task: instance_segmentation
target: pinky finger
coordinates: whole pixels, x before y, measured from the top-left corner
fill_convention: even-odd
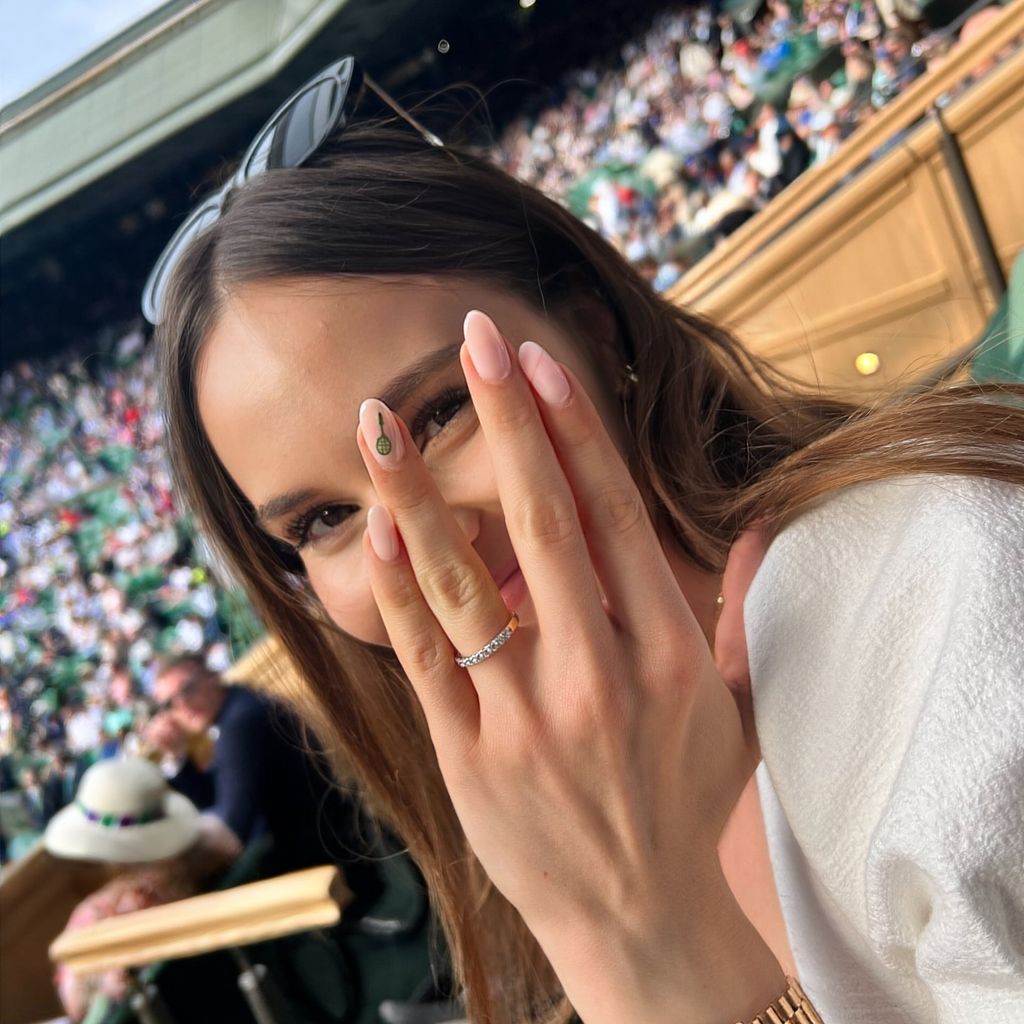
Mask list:
[[[376,504],[368,512],[363,548],[371,588],[393,649],[421,703],[436,750],[441,757],[459,747],[475,742],[479,726],[479,704],[477,694],[469,675],[456,665],[454,648],[427,604],[400,540],[393,519],[385,507]]]

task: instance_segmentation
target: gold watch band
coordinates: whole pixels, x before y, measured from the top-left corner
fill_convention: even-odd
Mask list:
[[[796,979],[786,975],[787,991],[755,1017],[750,1024],[819,1024],[824,1023]]]

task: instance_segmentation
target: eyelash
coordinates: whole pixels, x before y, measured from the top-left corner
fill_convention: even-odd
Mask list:
[[[422,435],[431,419],[456,407],[454,411],[440,424],[442,432],[461,410],[469,399],[468,388],[448,386],[419,406],[413,416],[410,428],[410,433],[414,441]],[[329,510],[343,509],[355,511],[357,507],[350,505],[331,505],[327,506],[312,506],[299,513],[285,524],[284,531],[293,551],[299,552],[310,543],[315,544],[316,540],[309,538],[309,532],[317,518]]]
[[[441,413],[449,412],[453,406],[457,408],[440,425],[442,430],[458,414],[469,399],[469,393],[467,388],[463,386],[446,386],[438,393],[420,405],[414,413],[410,426],[410,433],[414,440],[421,436],[431,419]]]

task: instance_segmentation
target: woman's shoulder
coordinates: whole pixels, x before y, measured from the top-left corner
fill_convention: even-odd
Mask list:
[[[747,640],[765,656],[785,650],[785,638],[807,631],[836,650],[839,638],[834,627],[820,633],[820,626],[847,625],[866,644],[876,637],[889,636],[899,624],[908,625],[916,618],[914,609],[931,609],[941,600],[963,604],[967,599],[1024,601],[1024,486],[985,478],[923,474],[860,483],[831,492],[805,511],[774,538],[747,593],[744,604]],[[877,633],[863,632],[872,623]],[[890,618],[879,618],[883,607]]]
[[[903,703],[919,701],[936,680],[935,672],[962,668],[1001,677],[1024,656],[1017,634],[1024,609],[1024,487],[989,479],[929,474],[898,477],[858,484],[829,494],[783,530],[770,545],[744,600],[744,617],[758,730],[787,715],[835,710],[849,703],[849,713],[891,713]]]
[[[794,640],[818,664],[845,658],[847,645],[867,656],[890,644],[908,654],[945,630],[942,607],[952,615],[979,621],[1006,615],[993,605],[1000,603],[1009,609],[1024,602],[1024,487],[992,479],[924,474],[860,483],[828,494],[779,533],[770,545],[744,599],[744,615],[753,687],[774,673],[776,661],[787,663],[797,656]]]
[[[766,557],[769,565],[782,557],[810,562],[809,552],[828,551],[833,553],[828,563],[839,563],[851,550],[860,553],[885,552],[881,542],[910,544],[938,541],[944,550],[976,545],[983,549],[1000,542],[1020,543],[1024,532],[1024,486],[982,477],[934,474],[915,474],[859,483],[830,492],[807,510],[777,536]]]
[[[1023,914],[1024,883],[1007,884],[1006,865],[1021,863],[1024,823],[1019,791],[1024,781],[1024,648],[1019,639],[1024,616],[1024,488],[996,481],[953,476],[920,475],[860,484],[834,493],[798,519],[771,544],[744,604],[755,717],[765,763],[792,832],[815,873],[850,920],[883,956],[898,956],[899,944],[918,946],[918,957],[945,956],[956,937],[938,924],[954,921],[953,904],[965,908],[990,895],[972,893],[967,877],[985,874]],[[940,890],[959,894],[947,905],[935,904]],[[998,951],[988,946],[989,964],[999,963]],[[915,893],[915,907],[905,904],[906,893]]]

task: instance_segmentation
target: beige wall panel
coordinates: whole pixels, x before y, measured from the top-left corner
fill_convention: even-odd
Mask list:
[[[731,274],[727,260],[708,257],[713,269],[692,292],[684,281],[673,297],[697,293],[696,309],[729,325],[755,351],[802,378],[830,388],[851,388],[864,395],[899,382],[910,383],[956,355],[978,337],[996,303],[939,148],[940,130],[931,115],[911,129],[887,152],[765,247],[748,255]],[[945,122],[959,138],[1002,263],[1007,272],[1024,239],[1024,95],[1024,50],[1019,50],[944,110]],[[863,351],[875,352],[882,362],[878,371],[867,378],[856,372],[853,359]],[[772,219],[774,203],[761,217]]]
[[[966,266],[969,253],[959,227],[934,177],[935,161],[917,162],[896,151],[851,189],[811,214],[799,229],[770,249],[747,273],[757,280],[734,305],[707,303],[707,311],[729,323],[752,349],[807,379],[825,386],[869,390],[917,377],[970,342],[982,328],[988,312],[987,294],[971,278]],[[853,359],[862,351],[876,352],[882,367],[869,379],[856,372]]]
[[[1008,274],[1016,255],[1024,246],[1024,188],[1019,184],[1024,178],[1024,52],[1024,47],[998,67],[943,113],[946,126],[955,136],[962,152],[1004,273]],[[932,169],[952,224],[961,240],[964,264],[962,271],[988,310],[994,309],[995,300],[985,276],[952,182],[939,152],[936,140],[929,131],[923,139],[913,139],[912,148]]]
[[[976,308],[973,304],[948,298],[929,302],[913,313],[892,319],[884,324],[859,328],[827,345],[815,344],[813,340],[772,360],[781,368],[803,380],[829,390],[843,390],[862,395],[900,385],[909,385],[926,374],[937,364],[954,355],[961,346],[954,340],[958,337],[949,324],[964,321],[965,314],[974,315]],[[880,359],[878,371],[868,378],[856,371],[855,360],[863,352],[875,353]]]
[[[936,307],[946,318],[947,331],[942,338],[946,343],[943,349],[934,348],[935,360],[947,358],[974,340],[995,308],[996,302],[984,279],[971,272],[972,261],[977,262],[975,246],[944,162],[939,151],[939,128],[931,121],[919,131],[918,139],[925,147],[924,154],[912,173],[912,186],[918,217],[914,233],[934,256],[936,268],[945,277],[947,289],[942,305]]]

